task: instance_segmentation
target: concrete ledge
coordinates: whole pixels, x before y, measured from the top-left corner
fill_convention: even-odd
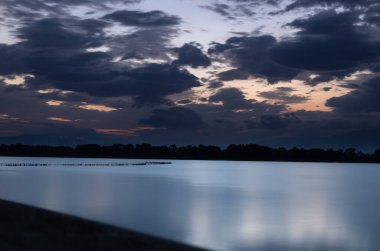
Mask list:
[[[40,251],[81,250],[105,250],[109,251],[130,250],[150,250],[154,251],[159,250],[178,250],[195,251],[200,249],[183,245],[178,243],[123,229],[53,212],[2,200],[0,200],[0,250],[5,251],[21,250],[23,251],[36,250]]]

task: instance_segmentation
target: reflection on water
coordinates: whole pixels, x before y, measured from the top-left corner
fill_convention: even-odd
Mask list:
[[[0,167],[0,197],[95,220],[215,250],[226,250],[299,251],[304,250],[317,251],[376,251],[380,249],[380,166],[369,164],[336,164],[300,163],[201,161],[173,161],[172,165],[163,166],[121,167],[6,167]],[[93,163],[102,160],[42,159],[33,158],[33,162],[54,163],[86,161]],[[26,162],[21,158],[1,158],[0,162]]]

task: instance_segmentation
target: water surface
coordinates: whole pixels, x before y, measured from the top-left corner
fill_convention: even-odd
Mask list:
[[[64,163],[120,163],[120,160],[40,158],[5,158],[0,158],[0,163],[47,163],[49,167],[8,167],[0,166],[0,198],[15,201],[106,223],[214,250],[248,250],[273,251],[277,250],[340,251],[380,251],[380,165],[369,164],[294,163],[272,162],[196,161],[186,161],[174,160],[172,165],[104,167],[64,166],[58,165]],[[124,163],[135,163],[144,160],[125,160]]]

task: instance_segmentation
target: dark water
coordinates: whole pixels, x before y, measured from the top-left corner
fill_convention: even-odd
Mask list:
[[[173,165],[111,167],[64,167],[60,166],[38,167],[0,167],[0,197],[119,226],[194,245],[216,250],[251,250],[342,251],[380,251],[380,165],[368,164],[340,164],[261,162],[193,161],[173,161]],[[69,163],[102,163],[119,162],[121,160],[20,158],[1,158],[0,162]],[[123,162],[137,162],[131,160]]]

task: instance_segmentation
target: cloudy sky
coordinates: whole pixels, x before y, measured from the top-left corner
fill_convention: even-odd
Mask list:
[[[272,146],[299,147],[355,147],[366,152],[380,147],[380,8],[380,3],[376,0],[104,0],[1,0],[0,8],[0,143],[61,144],[71,145],[87,143],[109,144],[113,143],[192,144],[214,144],[222,146],[232,143],[256,143]]]

